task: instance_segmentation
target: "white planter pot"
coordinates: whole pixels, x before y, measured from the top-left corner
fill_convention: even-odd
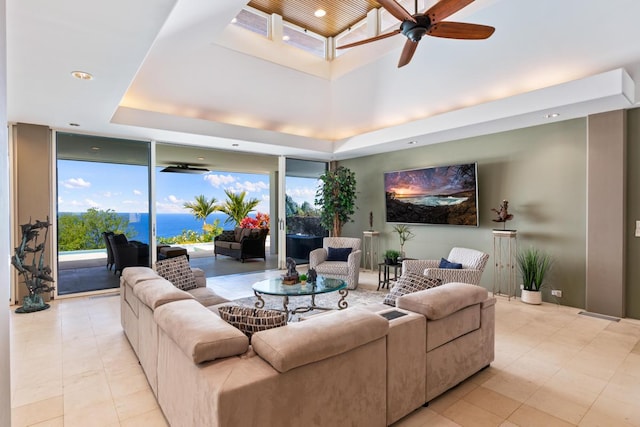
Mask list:
[[[538,305],[542,303],[541,292],[539,291],[532,291],[524,290],[524,288],[521,292],[521,301],[525,303]]]

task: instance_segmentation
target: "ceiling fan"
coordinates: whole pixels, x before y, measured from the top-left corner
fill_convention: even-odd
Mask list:
[[[410,62],[421,39],[425,34],[436,37],[458,39],[485,39],[491,36],[495,30],[494,27],[482,25],[447,21],[443,20],[467,6],[475,0],[441,0],[422,14],[417,13],[417,0],[415,0],[415,14],[411,15],[406,9],[395,0],[377,0],[387,11],[402,22],[399,28],[390,32],[356,42],[337,47],[337,49],[345,49],[390,37],[400,33],[407,37],[398,65],[398,69]]]

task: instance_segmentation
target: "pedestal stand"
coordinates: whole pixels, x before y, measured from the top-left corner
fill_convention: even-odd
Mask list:
[[[493,244],[494,276],[493,295],[507,295],[509,302],[512,295],[515,299],[516,291],[517,273],[516,269],[517,247],[517,234],[516,230],[493,230]],[[502,292],[506,286],[506,293]]]
[[[363,250],[364,254],[363,261],[363,269],[372,271],[377,266],[378,262],[379,240],[378,242],[379,232],[375,231],[363,231]]]

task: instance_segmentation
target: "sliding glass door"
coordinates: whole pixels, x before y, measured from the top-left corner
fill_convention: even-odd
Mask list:
[[[291,257],[299,264],[307,264],[309,260],[309,253],[314,249],[322,247],[322,239],[329,234],[320,225],[319,209],[314,203],[315,195],[319,180],[318,179],[326,170],[327,166],[325,162],[292,159],[286,158],[285,188],[285,242],[286,257]]]
[[[119,276],[116,271],[130,265],[150,265],[149,180],[150,143],[146,142],[64,133],[58,133],[56,137],[57,155],[57,215],[58,281],[56,285],[58,295],[66,295],[107,290],[119,287]],[[109,234],[116,236],[115,243],[110,244]]]

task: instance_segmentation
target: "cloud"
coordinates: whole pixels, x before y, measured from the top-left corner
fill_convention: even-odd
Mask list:
[[[246,181],[242,183],[238,182],[235,183],[235,189],[238,191],[247,191],[248,193],[257,192],[261,192],[269,189],[269,185],[262,181],[254,182]]]
[[[232,184],[236,181],[236,178],[230,175],[205,174],[204,179],[212,186],[218,188]]]
[[[143,194],[142,193],[140,190],[134,189],[133,192],[133,194],[138,196]]]
[[[167,200],[172,203],[181,205],[184,203],[184,199],[181,199],[177,197],[174,195],[170,195],[164,200]]]
[[[286,193],[288,195],[294,198],[298,197],[305,198],[311,197],[315,197],[316,191],[316,189],[312,188],[305,187],[301,188],[287,188]]]
[[[187,213],[187,210],[182,207],[182,205],[178,205],[178,204],[159,202],[160,201],[156,202],[156,212],[159,213]]]
[[[71,178],[67,180],[62,182],[62,185],[66,188],[74,189],[81,188],[89,188],[91,185],[91,183],[86,181],[82,178]]]
[[[100,207],[99,203],[98,203],[91,199],[87,198],[84,200],[84,204],[92,208],[98,208]]]

